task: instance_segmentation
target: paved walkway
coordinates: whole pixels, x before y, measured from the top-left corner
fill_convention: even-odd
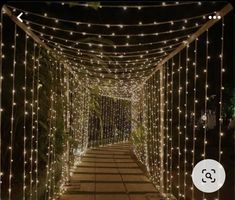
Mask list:
[[[115,144],[115,145],[103,147],[98,148],[89,150],[83,158],[81,163],[74,172],[73,176],[72,176],[70,185],[68,186],[67,191],[59,200],[159,200],[163,199],[149,180],[144,174],[135,161],[131,156],[130,152],[130,148],[128,144]]]

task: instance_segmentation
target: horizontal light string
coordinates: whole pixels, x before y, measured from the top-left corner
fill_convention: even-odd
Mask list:
[[[155,49],[144,50],[134,51],[126,51],[122,52],[120,51],[116,52],[115,50],[115,52],[105,51],[101,50],[103,51],[88,50],[84,49],[80,48],[82,49],[77,49],[78,52],[88,52],[92,53],[96,54],[95,53],[103,55],[117,55],[115,56],[122,55],[128,55],[135,56],[133,55],[137,56],[135,55],[136,53],[138,57],[141,54],[139,53],[144,54],[144,53],[149,54],[150,52],[152,53],[158,49],[159,48]],[[167,40],[164,41],[168,42],[172,40],[173,41],[179,41],[181,39],[185,39],[190,37],[190,35],[188,34],[186,35],[182,35],[184,36],[177,37]],[[68,39],[67,41],[69,41]]]
[[[72,36],[78,34],[86,36],[87,35],[97,36],[98,38],[105,37],[113,37],[111,38],[119,37],[123,37],[128,38],[135,36],[141,37],[152,36],[157,36],[165,34],[170,34],[182,31],[190,30],[196,28],[198,28],[202,26],[202,24],[195,23],[195,25],[187,27],[183,26],[179,29],[175,29],[166,31],[150,33],[146,33],[132,34],[114,34],[116,33],[108,34],[99,34],[83,32],[76,31],[72,31],[64,29],[60,29],[53,27],[47,26],[43,26],[39,25],[42,29],[46,27],[49,28],[54,31],[58,31],[65,32]],[[39,30],[34,29],[30,27],[30,30],[38,31],[39,33]]]
[[[142,46],[146,46],[153,45],[161,43],[165,43],[168,41],[162,42],[162,41],[147,43],[132,44],[128,44],[130,43],[120,45],[116,44],[112,45],[108,44],[100,44],[89,42],[90,43],[75,41],[72,42],[77,45],[81,44],[83,45],[87,45],[91,47],[91,46],[106,47],[111,47],[115,48],[122,47],[131,47]],[[31,30],[40,35],[41,39],[43,39],[43,36],[47,36],[51,38],[49,39],[54,39],[54,38],[65,41],[66,42],[67,40],[67,42],[70,40],[59,37],[48,34],[43,33],[39,31],[32,29]],[[192,29],[195,29],[195,27],[192,27]],[[175,40],[178,41],[177,37]],[[71,42],[73,41],[71,39],[70,42]]]
[[[68,50],[66,51],[71,52],[77,55],[84,55],[82,54],[87,55],[83,53],[82,53],[75,48],[73,47],[69,47],[63,44],[54,42],[55,41],[44,39],[44,41],[48,42],[48,45],[53,45],[50,47],[56,47],[60,49],[61,53],[63,53],[61,52]],[[152,52],[152,56],[153,56],[159,53],[164,53],[164,49],[168,48],[171,49],[174,47],[179,45],[182,44],[183,41],[179,41],[179,42],[169,45],[167,45],[154,49],[156,50],[160,50],[153,53]],[[94,55],[98,57],[102,56],[103,55],[98,56],[100,55]],[[109,57],[107,58],[113,58],[108,56],[105,58]],[[146,55],[149,55],[147,52]],[[143,55],[142,53],[141,55]],[[104,55],[103,57],[105,57]]]
[[[49,17],[47,13],[44,13],[44,15],[28,11],[18,8],[12,7],[14,6],[7,6],[13,9],[13,11],[18,11],[16,10],[23,12],[27,16],[28,14],[43,18],[51,20],[55,20],[53,21],[57,23],[60,22],[65,22],[74,24],[78,25],[95,26],[101,26],[109,28],[112,27],[116,27],[141,26],[154,26],[158,25],[169,24],[173,25],[174,23],[181,22],[187,22],[194,19],[201,18],[206,19],[208,15],[216,14],[216,12],[205,13],[205,14],[200,15],[187,18],[184,18],[176,20],[172,20],[157,22],[156,21],[151,23],[144,23],[140,22],[136,24],[103,24],[86,22],[76,21],[61,19],[53,17]]]
[[[177,2],[173,3],[163,2],[162,3],[158,5],[154,4],[150,5],[112,5],[102,4],[102,6],[99,2],[83,3],[76,3],[72,5],[76,6],[89,7],[93,8],[97,6],[97,8],[120,8],[124,10],[129,9],[127,8],[132,8],[140,10],[143,8],[158,8],[174,6],[179,6],[192,4],[196,4],[201,5],[201,2],[196,2],[190,1],[192,2]],[[54,1],[51,3],[61,3],[59,4],[64,5],[69,4],[69,2],[58,2]]]
[[[107,58],[107,61],[120,62],[117,60],[111,60],[116,58],[113,57],[105,56],[100,57],[102,56],[98,55],[96,55],[83,53],[78,55],[84,55],[88,58],[100,60],[103,59],[105,61]],[[170,48],[167,51],[165,48],[164,52],[162,51],[154,52],[156,53],[147,54],[143,57],[146,57],[148,59],[155,58],[158,54],[162,54],[172,50],[174,49]],[[77,53],[73,51],[68,51],[71,49],[63,49],[63,53],[64,55],[68,55],[72,57],[80,59],[81,58],[82,58],[81,56],[77,56],[77,54],[76,56],[70,53],[65,53],[67,52],[71,52],[76,54]],[[57,46],[55,45],[51,46],[51,47],[55,48]],[[133,61],[131,60],[132,61],[127,61],[129,62]],[[59,49],[56,50],[59,51]]]
[[[117,61],[113,60],[109,61],[101,60],[101,59],[97,61],[93,61],[93,59],[98,59],[96,58],[92,58],[88,59],[84,58],[81,56],[72,56],[71,54],[67,54],[63,53],[63,55],[64,55],[74,60],[74,59],[79,61],[80,62],[87,62],[101,64],[107,64],[118,65],[122,64],[127,66],[127,65],[131,64],[129,65],[135,65],[139,63],[146,64],[148,63],[146,62],[150,62],[157,59],[158,58],[163,56],[154,57],[143,60],[139,60],[131,61],[133,60],[123,61]]]
[[[68,47],[68,49],[73,49],[77,51],[75,52],[90,52],[95,54],[96,53],[102,55],[112,55],[113,57],[113,54],[117,56],[118,57],[117,55],[122,55],[120,56],[129,55],[130,58],[130,56],[129,54],[139,53],[143,53],[136,56],[138,56],[143,54],[144,53],[149,54],[147,53],[152,52],[159,49],[167,47],[165,46],[161,46],[163,47],[148,50],[136,51],[115,52],[111,52],[105,51],[106,52],[101,51],[87,50],[81,49],[83,48],[78,48],[72,47],[72,45],[67,46],[69,45],[64,44],[48,39],[42,37],[42,39],[49,42],[53,42],[55,44],[60,44],[65,47]],[[188,34],[181,37],[173,38],[169,40],[165,40],[164,42],[160,41],[161,42],[155,42],[155,44],[163,43],[165,44],[170,41],[182,41],[183,38],[183,42],[186,38],[188,38],[191,36]],[[74,42],[75,41],[62,38],[56,36],[51,39],[57,39],[67,43],[71,42],[74,46]],[[51,38],[51,36],[49,35],[45,35],[47,36]],[[79,44],[75,42],[76,46],[77,45]],[[169,47],[172,45],[168,45]]]

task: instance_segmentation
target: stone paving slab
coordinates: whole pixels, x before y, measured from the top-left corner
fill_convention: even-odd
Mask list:
[[[128,195],[117,194],[113,195],[114,194],[103,194],[105,195],[101,194],[103,195],[96,195],[96,200],[129,200],[129,199]]]
[[[117,182],[122,182],[122,178],[121,175],[117,174],[118,175],[109,174],[111,175],[97,174],[96,175],[96,181],[100,181],[101,183],[101,181],[105,182],[109,181],[110,182],[115,182],[119,181]]]
[[[130,199],[128,200],[160,200],[162,199],[161,196],[160,196],[157,194],[131,194],[129,195]]]
[[[122,177],[123,182],[150,182],[148,178],[146,176],[142,175],[121,175]]]
[[[153,185],[152,183],[125,183],[125,185],[127,189],[128,192],[146,192],[144,193],[155,192],[156,190],[156,189]]]
[[[129,163],[117,163],[117,166],[120,168],[124,168],[131,167],[132,168],[133,167],[138,168],[138,166],[135,162],[131,162]]]
[[[119,173],[118,168],[96,168],[96,173],[103,173],[118,174]]]
[[[113,154],[87,154],[83,157],[86,158],[113,158]]]
[[[72,191],[76,191],[89,192],[94,192],[95,190],[95,184],[94,182],[92,183],[87,183],[71,184],[71,185],[67,187],[68,192]]]
[[[136,162],[132,159],[115,159],[115,162],[118,163],[125,163]]]
[[[79,167],[75,170],[74,171],[75,173],[79,173],[83,172],[88,173],[95,173],[96,169],[95,167]]]
[[[95,200],[95,195],[80,194],[71,194],[69,195],[64,195],[59,199],[62,200]]]
[[[96,163],[96,167],[116,167],[117,166],[115,162],[111,162],[113,163]]]
[[[113,155],[113,152],[107,151],[93,150],[88,151],[89,154],[96,155]]]
[[[95,174],[74,174],[71,178],[72,183],[74,180],[74,182],[77,181],[95,181]]]
[[[143,174],[142,170],[141,170],[138,168],[119,168],[119,172],[122,174]]]
[[[121,192],[125,193],[126,192],[125,187],[123,183],[96,183],[96,192],[104,192],[108,193],[115,192]]]
[[[86,162],[84,161],[80,163],[79,166],[93,167],[95,167],[96,163],[94,162]]]

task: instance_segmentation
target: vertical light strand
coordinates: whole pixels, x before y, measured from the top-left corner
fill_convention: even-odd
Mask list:
[[[171,140],[170,147],[170,194],[172,194],[173,190],[172,186],[173,178],[172,169],[173,171],[173,149],[174,151],[173,144],[173,113],[174,93],[173,94],[174,88],[174,64],[175,66],[174,62],[174,58],[172,58],[171,63],[171,88],[170,92],[171,96],[171,101],[170,106],[171,104],[170,108],[171,106],[170,115],[170,142]]]
[[[27,138],[26,131],[26,118],[28,114],[27,111],[27,57],[28,53],[27,46],[28,35],[26,33],[25,36],[25,52],[24,69],[24,88],[23,86],[24,94],[24,111],[23,128],[23,189],[23,200],[25,200],[26,196],[26,165],[27,163],[26,158],[27,154],[26,149]]]
[[[108,109],[107,105],[108,107],[109,97],[105,97],[104,113],[104,117],[105,121],[103,123],[104,127],[104,131],[105,135],[106,144],[109,144],[108,140],[109,136],[107,130],[109,123],[108,112],[107,114],[108,110]]]
[[[163,79],[164,75],[163,67],[162,69],[161,67],[160,72],[160,135],[161,133],[160,140],[160,152],[159,150],[160,158],[160,184],[161,186],[160,191],[163,192],[164,190],[164,178],[163,174],[164,162],[164,149],[163,151],[164,145],[164,102],[164,83],[163,85],[164,77]]]
[[[50,108],[50,114],[49,127],[48,142],[47,160],[47,164],[46,169],[47,167],[46,178],[46,191],[45,200],[47,200],[49,196],[50,190],[50,172],[51,160],[50,162],[51,158],[51,142],[52,132],[51,134],[52,126],[52,118],[53,114],[52,112],[52,108]],[[51,97],[52,99],[52,96]]]
[[[126,100],[122,100],[122,141],[124,144],[125,140],[124,142],[125,138],[125,131],[126,133],[125,129],[126,131],[125,126],[125,106],[127,102]]]
[[[122,108],[121,103],[122,105],[122,101],[123,100],[119,99],[119,134],[118,132],[119,136],[119,140],[116,142],[120,142],[122,137],[122,134],[121,136],[122,133],[121,134],[122,127],[122,121],[121,123],[122,119]]]
[[[86,89],[87,99],[86,104],[87,108],[86,111],[87,109],[86,124],[86,146],[85,146],[87,150],[88,146],[89,138],[88,133],[89,135],[88,131],[89,123],[90,107],[90,104],[89,104],[91,96],[90,92],[89,91],[87,87]]]
[[[113,114],[114,116],[113,109],[113,102],[111,98],[110,98],[109,102],[110,108],[109,106],[110,114],[110,122],[109,133],[110,137],[108,141],[111,142],[111,137],[113,133]]]
[[[154,167],[156,170],[157,166],[157,162],[158,160],[156,152],[157,150],[157,136],[158,132],[157,127],[157,108],[158,110],[157,103],[157,86],[156,82],[157,78],[156,77],[156,72],[153,76],[153,85],[154,85],[153,89],[154,97],[153,98],[154,102],[153,100],[154,116],[154,143],[153,141],[154,148],[153,157]]]
[[[50,163],[51,159],[51,145],[52,141],[51,143],[52,137],[52,126],[53,110],[53,92],[51,88],[50,93],[51,91],[50,102],[50,111],[49,126],[48,141],[48,145],[47,149],[48,149],[47,153],[47,157],[46,174],[46,191],[45,200],[47,200],[49,198],[50,190],[50,171],[51,161]]]
[[[166,166],[165,170],[166,170],[166,195],[167,200],[169,199],[169,127],[168,129],[169,125],[169,81],[168,83],[169,77],[169,61],[167,61],[165,67],[166,71],[164,75],[166,78],[165,84],[166,96],[165,102],[166,120],[166,124],[165,128],[166,134]]]
[[[3,29],[3,13],[1,10],[1,15],[0,32],[0,198],[1,200],[2,189],[1,191],[2,186],[1,188],[2,182],[2,176],[3,174],[2,169],[1,165],[2,167],[2,161],[1,163],[2,155],[2,130],[1,132],[2,126],[2,121],[1,123],[2,119],[2,82],[3,78],[2,73],[2,69],[3,61],[2,63],[3,57],[3,31],[2,33]]]
[[[187,45],[186,48],[186,56],[185,61],[186,59],[185,74],[185,106],[184,104],[185,108],[184,125],[184,174],[183,197],[185,200],[186,196],[186,188],[187,182],[186,184],[187,178],[187,142],[188,138],[187,134],[188,128],[187,130],[188,122],[187,124],[188,118],[188,104],[187,106],[188,98],[188,64],[189,60],[188,55],[188,51],[189,45]]]
[[[99,100],[98,99],[99,104],[99,108],[100,114],[99,116],[97,112],[99,124],[98,128],[99,126],[99,135],[98,146],[104,146],[103,133],[103,122],[104,118],[103,113],[104,108],[103,110],[104,104],[104,97],[102,96],[97,95]]]
[[[151,92],[150,94],[151,88],[151,77],[148,81],[147,95],[148,101],[148,115],[147,113],[148,119],[148,140],[147,138],[148,142],[148,149],[149,157],[150,173],[153,174],[153,170],[152,159],[153,161],[152,152],[152,136],[151,132],[152,134],[151,118]]]
[[[39,60],[40,58],[40,48],[39,46],[38,52],[38,56],[36,60],[37,61],[36,70],[36,102],[36,122],[35,120],[36,128],[36,136],[35,143],[36,141],[35,154],[36,154],[35,157],[35,200],[39,199],[38,198],[38,186],[39,182],[38,171],[39,162],[38,157],[39,143],[38,145],[39,133],[39,100],[39,93],[40,87],[39,82],[40,64]]]
[[[151,146],[152,152],[151,157],[152,155],[152,159],[151,163],[152,161],[153,170],[154,172],[155,164],[155,160],[154,155],[155,147],[154,143],[155,137],[154,118],[155,120],[154,115],[155,106],[154,103],[155,94],[154,90],[155,76],[153,75],[150,82],[151,85],[150,90],[151,95],[151,99],[150,104],[151,102],[150,110],[151,108],[150,112],[151,116],[150,120],[151,119],[150,123],[151,125]]]
[[[203,153],[203,159],[207,158],[206,157],[206,152],[207,136],[207,120],[208,122],[207,115],[207,107],[208,95],[207,97],[208,93],[208,61],[210,58],[208,54],[208,48],[209,44],[208,35],[208,29],[206,32],[206,60],[204,72],[205,74],[205,87],[204,89],[205,93],[204,110],[205,123],[203,127],[204,129],[204,136]]]
[[[157,92],[158,96],[157,107],[157,122],[158,126],[157,141],[157,147],[156,151],[157,159],[157,171],[156,176],[158,177],[156,177],[158,182],[157,182],[160,190],[160,164],[161,166],[160,157],[161,145],[160,134],[161,128],[160,130],[161,126],[161,114],[160,109],[161,109],[160,105],[161,101],[161,94],[160,90],[161,84],[160,76],[160,71],[156,74],[158,74],[158,78],[157,82],[158,86]]]
[[[82,142],[80,149],[81,147],[81,151],[85,150],[84,149],[84,145],[85,137],[84,139],[85,135],[85,116],[86,118],[85,113],[86,109],[85,111],[86,101],[86,92],[84,88],[83,87],[82,100],[82,131],[81,129],[82,136],[81,134],[82,139],[81,144]],[[77,107],[76,110],[77,112]]]
[[[223,137],[222,127],[223,119],[222,119],[223,99],[223,89],[224,91],[223,82],[223,74],[225,71],[223,64],[224,65],[223,57],[224,55],[224,26],[225,26],[224,22],[224,18],[222,18],[221,35],[221,52],[219,58],[220,56],[220,85],[219,108],[219,149],[218,162],[221,163],[221,157],[223,152],[222,149],[222,135]],[[220,199],[220,190],[218,190],[217,197],[218,200]]]
[[[35,55],[35,49],[36,45],[34,41],[33,44],[33,54],[32,58],[33,62],[32,79],[32,87],[31,91],[32,95],[31,102],[31,121],[31,139],[30,152],[31,150],[30,157],[30,190],[30,200],[32,200],[33,196],[33,168],[34,164],[33,160],[34,154],[33,155],[34,147],[34,142],[35,138],[34,133],[35,128],[34,125],[34,102],[35,104],[34,100],[35,96],[34,95],[35,75],[35,60],[36,62]]]
[[[148,119],[148,137],[149,153],[148,151],[149,155],[149,165],[151,166],[150,171],[151,174],[153,174],[153,165],[152,160],[153,162],[152,149],[153,151],[152,146],[152,132],[151,117],[151,77],[148,81],[148,88],[147,92],[148,104],[148,115],[147,113]]]
[[[164,100],[161,103],[161,121],[162,121],[161,123],[162,129],[161,127],[162,133],[163,140],[162,138],[163,143],[162,148],[163,160],[163,178],[162,176],[163,182],[163,192],[167,191],[165,189],[165,183],[167,180],[167,178],[165,174],[167,173],[167,165],[165,169],[164,165],[165,167],[164,159],[165,161],[165,154],[167,157],[167,150],[166,152],[167,142],[167,136],[164,134],[166,133],[165,128],[165,122],[166,124],[165,115],[165,109],[166,105],[165,98],[165,90],[166,92],[165,85],[165,78],[166,68],[165,70],[166,65],[164,65],[162,69],[162,92],[161,94]]]
[[[53,182],[54,170],[53,172],[54,166],[54,145],[55,125],[55,109],[56,105],[55,101],[56,97],[55,95],[55,91],[54,84],[55,86],[54,70],[56,66],[55,67],[55,63],[52,63],[52,67],[53,73],[51,76],[52,76],[52,91],[51,108],[51,113],[52,111],[51,119],[52,117],[51,126],[51,136],[50,159],[50,167],[49,172],[50,170],[49,177],[49,186],[48,199],[50,200],[52,198],[53,194]]]
[[[147,104],[146,91],[147,84],[145,83],[144,82],[143,91],[143,95],[144,95],[143,99],[142,103],[143,101],[143,118],[144,130],[147,130],[146,123],[147,125],[147,119],[146,121],[147,115],[146,117],[147,113],[146,115]],[[148,148],[148,143],[147,138],[148,138],[146,133],[148,133],[148,131],[146,131],[144,135],[145,135],[144,146],[145,152],[144,150],[145,154],[145,166],[147,166],[147,170],[149,174],[150,171],[149,163]]]
[[[108,139],[107,135],[108,137],[107,132],[107,128],[108,122],[107,111],[108,97],[105,97],[104,112],[104,120],[105,118],[104,125],[104,130],[105,144],[108,144],[108,141],[106,140]],[[106,121],[106,125],[105,123]]]
[[[203,127],[204,131],[203,148],[203,153],[202,155],[203,159],[206,159],[206,153],[207,137],[207,123],[208,121],[207,116],[208,118],[207,111],[207,107],[208,95],[207,97],[208,89],[208,61],[210,58],[208,54],[208,48],[209,44],[208,35],[208,28],[206,31],[206,60],[204,72],[205,74],[205,85],[204,90],[205,94],[204,103],[204,123]],[[205,198],[205,194],[203,191],[203,200],[207,200]]]
[[[9,164],[9,181],[8,196],[8,200],[11,200],[12,198],[12,188],[13,170],[13,148],[14,128],[14,106],[16,105],[15,102],[15,77],[16,59],[16,41],[17,27],[15,24],[14,29],[14,44],[12,45],[13,51],[13,71],[11,75],[12,79],[12,100],[11,113],[11,117],[10,134],[10,144],[9,149],[10,153]]]
[[[52,167],[53,165],[52,170],[52,191],[51,195],[52,199],[53,199],[56,187],[55,178],[56,174],[55,176],[56,157],[56,140],[57,124],[57,104],[58,100],[57,102],[58,97],[57,92],[57,82],[58,84],[57,77],[57,69],[58,69],[57,67],[58,65],[56,61],[55,68],[55,73],[54,86],[53,90],[54,88],[54,96],[55,94],[54,103],[54,115],[53,132],[53,152],[52,152],[53,154]]]
[[[64,141],[63,144],[62,148],[63,148],[62,160],[63,164],[61,168],[62,168],[60,181],[59,185],[59,189],[56,197],[59,198],[65,191],[66,175],[66,164],[65,166],[66,160],[66,141]],[[59,97],[61,101],[60,100],[60,105],[62,109],[62,113],[63,129],[63,134],[65,134],[64,127],[64,113],[63,92],[62,75],[62,66],[63,65],[59,64]]]
[[[196,133],[196,108],[197,98],[196,100],[197,94],[197,76],[198,78],[197,71],[197,44],[198,38],[195,39],[194,57],[194,64],[193,62],[194,70],[194,78],[193,95],[193,111],[192,115],[193,119],[193,128],[192,126],[193,131],[193,135],[192,142],[193,142],[192,147],[192,170],[193,170],[195,163],[195,151]],[[194,185],[192,181],[191,191],[192,189],[192,197],[191,195],[192,200],[196,199],[195,198],[194,191]]]
[[[182,197],[181,196],[180,189],[180,172],[181,168],[180,164],[181,160],[180,161],[181,157],[181,108],[180,110],[181,106],[181,67],[182,69],[181,64],[181,52],[179,52],[178,69],[178,128],[177,126],[178,130],[178,148],[177,146],[178,152],[178,167],[177,165],[178,173],[177,171],[178,181],[177,185],[178,193],[178,198]]]
[[[149,144],[150,145],[149,141],[150,134],[149,117],[149,79],[146,83],[145,88],[145,103],[146,109],[145,107],[146,121],[146,139],[147,151],[148,163],[147,163],[149,167],[149,173],[152,177],[152,171],[151,160],[152,158],[150,154],[150,148]]]

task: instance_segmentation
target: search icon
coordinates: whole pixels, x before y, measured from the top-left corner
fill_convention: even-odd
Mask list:
[[[223,167],[220,163],[215,160],[210,159],[206,159],[197,163],[193,170],[192,175],[193,184],[194,184],[196,188],[203,192],[207,193],[211,193],[219,190],[223,185],[225,181],[225,175],[226,177],[225,171]]]
[[[205,175],[205,177],[212,180],[212,176],[211,173],[207,172]]]

